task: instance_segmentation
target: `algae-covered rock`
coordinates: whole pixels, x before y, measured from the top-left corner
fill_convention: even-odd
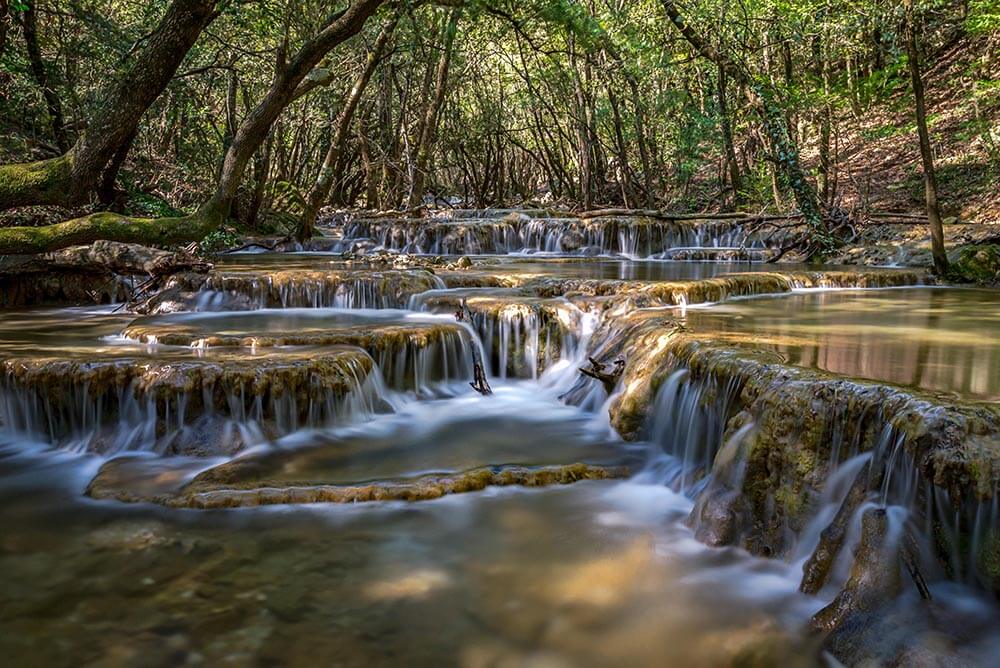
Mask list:
[[[851,616],[870,612],[888,604],[902,591],[902,578],[900,570],[899,545],[900,536],[890,532],[890,519],[885,509],[873,508],[866,511],[863,516],[861,541],[856,551],[850,577],[844,588],[831,603],[813,616],[811,623],[816,628],[828,631],[849,623]]]
[[[904,479],[917,469],[918,494],[942,494],[960,508],[992,498],[1000,478],[1000,410],[996,406],[847,378],[821,371],[788,366],[772,353],[713,340],[711,332],[690,332],[669,314],[645,311],[619,318],[619,328],[605,340],[605,354],[622,354],[627,361],[620,392],[611,401],[611,425],[628,438],[637,438],[654,419],[655,397],[667,378],[683,368],[690,384],[701,387],[699,410],[709,419],[728,425],[703,446],[713,455],[722,447],[723,435],[751,422],[755,427],[747,437],[743,477],[735,490],[742,497],[738,503],[710,486],[710,494],[697,506],[692,522],[703,525],[703,536],[714,543],[729,543],[739,534],[739,544],[757,554],[786,555],[796,536],[816,514],[821,495],[832,469],[852,455],[883,448],[877,454],[883,466],[892,458],[896,479]],[[726,388],[736,399],[719,403],[713,388]]]

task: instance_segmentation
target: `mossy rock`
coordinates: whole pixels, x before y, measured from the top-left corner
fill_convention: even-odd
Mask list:
[[[1000,244],[986,244],[982,245],[970,245],[962,247],[958,250],[953,259],[948,278],[957,282],[995,285],[1000,283]]]

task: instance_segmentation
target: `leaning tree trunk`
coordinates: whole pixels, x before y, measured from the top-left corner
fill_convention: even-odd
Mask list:
[[[735,149],[733,134],[727,99],[727,76],[724,68],[718,68],[717,90],[718,98],[718,106],[727,170],[733,194],[733,208],[738,210],[741,200],[741,181],[738,161]]]
[[[309,86],[305,79],[329,51],[358,32],[369,18],[385,0],[359,0],[340,13],[317,35],[305,43],[287,65],[280,62],[268,93],[260,103],[248,114],[239,127],[225,156],[215,194],[212,199],[213,205],[220,207],[227,215],[250,159],[265,140],[273,125],[286,106],[301,95],[300,85]]]
[[[68,152],[56,158],[35,163],[0,165],[0,210],[25,205],[75,205],[85,202],[97,187],[106,167],[116,153],[134,134],[145,111],[159,96],[173,77],[181,62],[204,28],[217,16],[216,7],[218,0],[174,0],[156,28],[147,38],[145,48],[104,95],[98,110],[89,121],[87,129]]]
[[[342,171],[338,167],[343,150],[343,146],[356,109],[370,80],[382,58],[384,52],[399,19],[402,3],[384,24],[368,56],[365,66],[351,90],[335,122],[335,129],[315,183],[307,195],[304,209],[296,235],[299,240],[305,240],[312,237],[318,212],[329,196],[333,183],[339,180],[337,172]]]
[[[358,32],[367,20],[385,0],[360,0],[332,18],[323,30],[303,45],[288,64],[280,63],[269,91],[265,97],[245,118],[226,152],[215,194],[194,214],[182,218],[136,219],[104,212],[46,227],[13,227],[0,229],[0,254],[37,253],[103,240],[159,245],[197,241],[220,226],[228,216],[248,162],[267,137],[274,122],[289,103],[296,99],[299,85],[330,50]]]
[[[407,208],[416,209],[422,201],[426,179],[426,171],[428,167],[435,137],[438,115],[446,97],[448,72],[461,9],[456,7],[452,11],[445,30],[444,45],[438,64],[433,98],[427,107],[417,151],[417,156]]]
[[[930,226],[932,242],[932,253],[935,271],[940,274],[947,272],[949,264],[944,245],[944,237],[938,199],[936,176],[927,123],[923,84],[919,56],[917,27],[913,0],[905,0],[904,4],[906,17],[906,33],[905,38],[909,69],[911,76],[915,105],[915,112],[924,176],[926,207]]]

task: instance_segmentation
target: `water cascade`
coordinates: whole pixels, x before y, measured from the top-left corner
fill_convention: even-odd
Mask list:
[[[720,258],[762,260],[773,244],[731,221],[591,220],[498,210],[452,213],[427,220],[358,219],[347,223],[336,252],[385,248],[430,254],[532,253],[541,257],[467,259],[260,254],[229,260],[207,274],[176,276],[135,315],[104,309],[23,309],[0,322],[0,500],[14,521],[0,543],[0,558],[17,581],[40,570],[15,555],[21,544],[66,566],[61,576],[77,586],[128,594],[138,617],[149,618],[165,600],[185,608],[211,638],[221,597],[240,610],[239,633],[265,625],[253,638],[322,638],[332,618],[348,630],[335,640],[375,637],[394,653],[404,647],[421,663],[428,623],[448,619],[447,658],[490,664],[516,646],[536,647],[563,660],[562,637],[590,654],[607,641],[616,659],[624,647],[694,637],[738,643],[742,658],[777,639],[816,654],[807,626],[827,632],[823,647],[841,657],[854,657],[849,631],[895,624],[885,609],[934,610],[991,639],[991,594],[1000,590],[996,457],[1000,418],[991,356],[993,295],[931,296],[922,271],[745,271],[711,263]],[[19,620],[49,609],[70,636],[85,614],[42,599],[49,591],[71,601],[61,580],[23,590],[29,611],[3,613]],[[32,533],[60,514],[24,509],[50,496],[75,514],[65,539]],[[703,260],[706,273],[676,274],[660,268],[679,258]],[[847,321],[834,300],[806,309],[829,289],[849,302]],[[879,336],[880,365],[855,351]],[[923,371],[943,360],[952,374]],[[114,565],[96,585],[89,573]],[[707,658],[700,644],[689,664]],[[969,304],[976,322],[961,319]]]
[[[0,420],[6,429],[76,450],[110,453],[132,450],[193,454],[229,454],[273,437],[302,429],[334,424],[373,414],[379,405],[380,383],[373,374],[373,359],[358,349],[331,349],[319,355],[284,354],[256,359],[233,355],[215,355],[203,358],[161,359],[154,357],[117,358],[98,361],[64,361],[45,359],[5,359],[0,370]]]
[[[642,477],[656,479],[698,500],[690,520],[699,538],[712,545],[738,544],[766,556],[782,556],[803,570],[802,590],[814,593],[827,586],[835,590],[847,580],[865,513],[869,508],[886,508],[911,538],[922,575],[932,581],[950,579],[991,590],[998,586],[992,563],[996,553],[995,530],[998,520],[997,481],[985,481],[970,489],[948,481],[951,476],[964,476],[945,454],[921,454],[963,434],[995,434],[1000,415],[967,413],[961,407],[932,409],[919,398],[841,381],[823,389],[824,378],[809,384],[785,378],[778,386],[759,381],[760,370],[714,367],[700,359],[694,368],[683,363],[667,376],[657,392],[648,433],[666,456],[651,456]],[[929,478],[917,462],[937,458],[938,478]],[[758,374],[750,388],[747,374]]]

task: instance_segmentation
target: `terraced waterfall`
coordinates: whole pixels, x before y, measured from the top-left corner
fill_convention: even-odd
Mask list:
[[[762,264],[783,241],[725,220],[566,219],[538,211],[455,211],[447,219],[352,219],[304,249],[222,256],[208,274],[181,274],[130,312],[116,304],[70,307],[42,288],[0,298],[19,307],[0,312],[0,569],[12,594],[0,606],[4,653],[18,664],[77,665],[107,659],[132,664],[169,645],[164,663],[296,663],[336,655],[340,664],[550,665],[727,664],[989,663],[1000,649],[1000,292],[937,285],[923,270]],[[28,638],[59,638],[41,646]]]

